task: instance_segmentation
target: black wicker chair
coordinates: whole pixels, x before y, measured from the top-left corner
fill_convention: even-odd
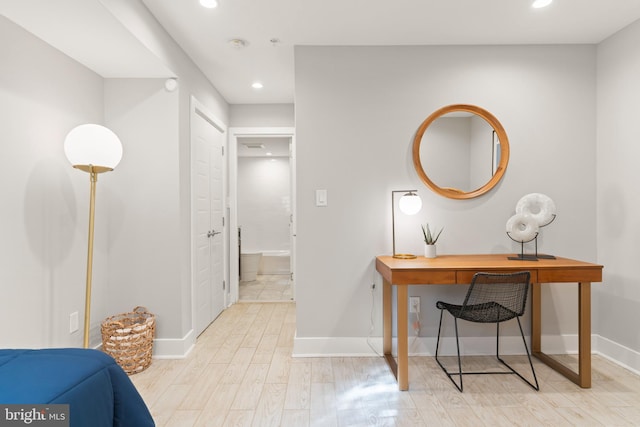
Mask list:
[[[436,361],[459,391],[463,391],[462,375],[493,374],[515,374],[536,390],[540,389],[519,318],[524,313],[530,280],[530,275],[528,271],[504,274],[488,273],[475,273],[463,304],[459,305],[438,301],[436,305],[441,312],[436,350]],[[496,323],[496,359],[509,369],[509,371],[472,372],[463,372],[461,363],[458,330],[458,319],[481,323]],[[499,356],[499,327],[502,322],[513,319],[517,320],[535,383],[535,385],[517,372]],[[458,362],[458,372],[448,372],[438,357],[443,315],[445,310],[454,316]],[[459,384],[454,380],[453,376],[459,376]]]

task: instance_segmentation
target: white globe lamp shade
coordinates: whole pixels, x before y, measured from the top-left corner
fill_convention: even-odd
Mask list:
[[[407,215],[412,215],[416,214],[420,211],[422,207],[422,203],[421,198],[416,194],[411,192],[402,196],[399,201],[399,207],[402,212]]]
[[[88,165],[99,166],[114,169],[119,163],[122,158],[123,150],[121,142],[117,135],[113,131],[103,126],[95,124],[85,124],[76,127],[69,132],[65,139],[64,146],[65,155],[69,161],[73,166],[80,165]]]

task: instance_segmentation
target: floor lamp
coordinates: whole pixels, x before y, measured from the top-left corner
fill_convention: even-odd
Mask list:
[[[122,145],[117,135],[105,127],[94,124],[85,124],[76,127],[69,132],[65,139],[64,146],[65,155],[74,168],[81,170],[90,174],[90,200],[86,281],[83,348],[89,348],[89,343],[92,276],[94,230],[95,204],[95,196],[98,174],[111,171],[117,166],[122,157]]]

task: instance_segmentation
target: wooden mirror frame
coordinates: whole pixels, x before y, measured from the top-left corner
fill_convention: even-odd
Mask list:
[[[453,199],[468,199],[477,197],[486,193],[492,189],[502,178],[507,168],[510,153],[508,140],[506,132],[501,124],[496,117],[486,110],[477,106],[465,104],[455,104],[440,108],[434,112],[422,122],[414,138],[412,153],[414,167],[420,178],[428,187],[438,194]],[[423,136],[430,124],[440,117],[446,114],[460,111],[472,113],[482,118],[489,123],[496,133],[500,143],[500,161],[494,174],[490,180],[480,188],[467,192],[458,189],[446,187],[441,187],[435,184],[427,175],[420,160],[420,148]]]

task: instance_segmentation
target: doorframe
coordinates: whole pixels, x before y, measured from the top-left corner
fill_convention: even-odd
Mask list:
[[[193,148],[193,121],[196,115],[198,115],[206,120],[222,133],[223,137],[223,145],[224,153],[222,161],[222,177],[223,219],[225,226],[223,229],[223,258],[222,262],[223,270],[223,279],[227,285],[224,292],[223,310],[227,308],[230,304],[229,268],[228,267],[229,254],[228,252],[229,246],[228,207],[228,183],[227,179],[228,163],[226,160],[228,151],[228,130],[226,124],[210,112],[195,96],[191,95],[190,100],[189,133],[190,169],[190,234],[189,245],[191,270],[190,268],[191,284],[191,331],[195,334],[196,326],[196,303],[195,299],[196,277],[195,231],[195,212],[193,200],[194,190],[195,154]]]
[[[291,142],[290,162],[291,178],[291,213],[292,217],[291,226],[292,243],[291,248],[291,271],[293,275],[292,288],[292,296],[295,301],[295,292],[296,228],[297,219],[296,206],[296,169],[295,165],[296,155],[295,127],[229,127],[229,154],[228,158],[229,178],[229,272],[237,272],[239,268],[238,230],[238,191],[237,186],[238,164],[238,138],[290,138]],[[239,302],[239,281],[238,274],[229,274],[230,304]]]

